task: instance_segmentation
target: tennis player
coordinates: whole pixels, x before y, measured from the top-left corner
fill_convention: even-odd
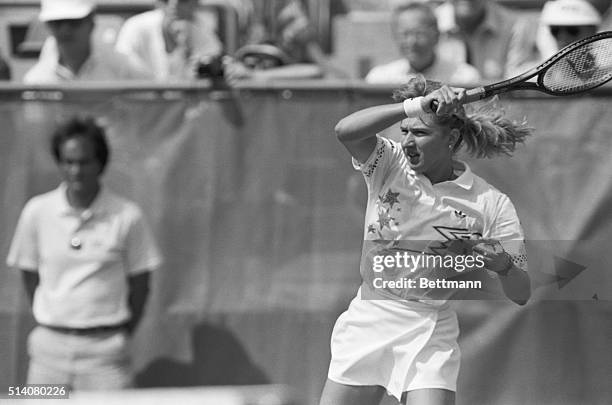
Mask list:
[[[362,172],[368,187],[368,204],[366,212],[364,240],[419,241],[444,239],[439,229],[452,229],[457,238],[473,240],[473,254],[480,255],[484,264],[482,271],[492,275],[507,298],[521,305],[530,298],[530,283],[527,271],[522,231],[515,209],[508,197],[471,172],[470,168],[454,156],[462,149],[477,158],[512,154],[517,144],[523,143],[532,130],[523,123],[512,122],[494,108],[468,115],[464,110],[465,90],[455,89],[417,77],[393,93],[397,103],[366,108],[342,119],[335,129],[338,138],[352,155],[355,168]],[[364,281],[357,295],[336,322],[331,339],[331,359],[327,381],[322,394],[320,405],[370,405],[379,403],[385,391],[405,404],[434,405],[454,404],[459,365],[458,328],[456,316],[446,299],[434,300],[398,293],[393,300],[394,290],[377,290],[370,281],[362,262],[361,274]],[[378,136],[379,132],[401,120],[402,143]],[[439,103],[435,112],[430,109],[433,99]]]

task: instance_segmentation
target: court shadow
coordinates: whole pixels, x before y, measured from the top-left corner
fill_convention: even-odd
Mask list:
[[[153,361],[138,374],[135,379],[136,386],[144,388],[159,387],[181,387],[204,386],[233,385],[254,385],[269,384],[270,380],[259,367],[253,363],[245,349],[234,335],[229,331],[214,325],[206,324],[200,324],[195,326],[192,333],[193,359],[192,363],[184,363],[171,359],[161,358]]]

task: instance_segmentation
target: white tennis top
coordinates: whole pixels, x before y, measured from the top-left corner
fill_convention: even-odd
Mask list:
[[[374,247],[378,241],[385,241],[381,246],[392,246],[388,241],[394,241],[397,248],[434,255],[447,253],[444,247],[452,241],[483,239],[497,239],[512,257],[516,265],[526,271],[527,267],[524,244],[524,235],[515,209],[509,198],[477,175],[473,174],[468,165],[460,161],[455,161],[455,172],[458,176],[455,180],[432,184],[427,177],[412,170],[400,144],[377,135],[377,144],[371,156],[361,165],[353,158],[354,167],[363,173],[368,189],[368,201],[365,219],[364,240],[364,256],[369,253],[365,251]],[[426,297],[413,295],[416,289],[376,289],[375,293],[387,298],[421,299]],[[391,278],[431,276],[431,267],[422,267],[392,274]],[[378,275],[362,259],[361,274],[366,288],[372,288],[372,279]]]
[[[70,206],[66,197],[66,187],[62,184],[56,189],[33,198],[24,207],[17,226],[7,260],[10,267],[39,273],[40,283],[34,295],[33,314],[38,323],[54,326],[81,328],[120,324],[128,320],[130,316],[127,300],[128,289],[127,278],[132,275],[158,267],[161,262],[161,257],[139,207],[135,204],[103,188],[89,209],[78,211]]]

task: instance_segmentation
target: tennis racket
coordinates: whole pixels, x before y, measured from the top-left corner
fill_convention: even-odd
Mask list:
[[[612,79],[612,31],[605,31],[575,42],[565,47],[541,64],[516,77],[496,83],[467,90],[465,103],[469,103],[513,90],[535,90],[557,96],[566,96],[589,91],[604,84]],[[438,104],[437,100],[433,100],[430,105],[433,111],[437,110]],[[536,83],[527,81],[537,75]]]

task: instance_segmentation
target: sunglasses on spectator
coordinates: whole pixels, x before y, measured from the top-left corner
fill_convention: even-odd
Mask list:
[[[50,25],[53,26],[58,27],[65,24],[69,25],[74,28],[75,28],[83,24],[87,19],[88,18],[83,18],[79,19],[71,19],[53,20],[46,22]]]
[[[550,26],[550,31],[551,33],[554,37],[558,37],[562,32],[564,32],[570,36],[574,37],[579,35],[584,27],[585,26]]]

